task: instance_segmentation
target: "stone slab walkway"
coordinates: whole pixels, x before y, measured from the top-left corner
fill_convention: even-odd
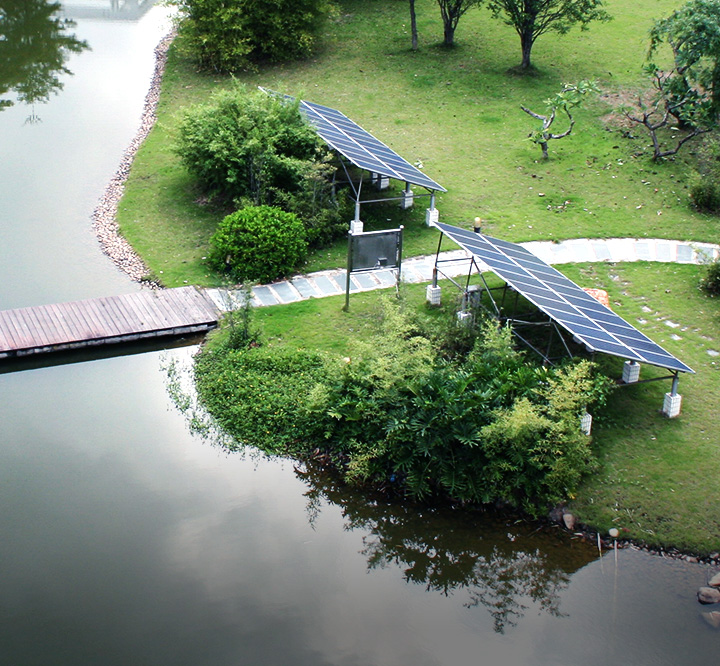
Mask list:
[[[613,239],[572,239],[557,243],[546,241],[533,241],[519,244],[549,264],[600,262],[654,261],[693,264],[707,263],[720,258],[720,245],[659,239],[645,239],[617,238]],[[302,300],[345,294],[346,270],[337,269],[296,276],[290,279],[255,287],[252,292],[254,306],[265,306],[291,303]],[[387,269],[351,274],[351,293],[391,287],[396,283],[395,273]],[[434,255],[404,259],[402,265],[402,281],[409,283],[431,282],[435,259]],[[454,277],[465,275],[468,269],[468,254],[463,250],[455,250],[441,253],[442,271],[447,275]],[[237,292],[218,289],[207,289],[207,293],[221,310],[228,310],[237,303]]]

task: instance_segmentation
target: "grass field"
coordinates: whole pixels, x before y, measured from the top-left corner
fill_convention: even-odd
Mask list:
[[[439,12],[433,0],[418,0],[420,51],[411,52],[405,3],[398,0],[344,0],[340,18],[329,27],[324,51],[311,61],[265,68],[236,78],[251,88],[259,85],[340,109],[413,163],[420,160],[427,174],[449,190],[437,199],[442,222],[463,226],[479,215],[486,221],[486,232],[512,240],[639,236],[715,241],[718,221],[690,210],[687,200],[685,158],[656,165],[648,157],[648,142],[638,129],[630,140],[603,120],[611,109],[601,96],[589,102],[577,115],[577,125],[571,137],[550,144],[551,158],[543,163],[538,147],[525,139],[537,122],[519,110],[521,103],[538,111],[563,82],[594,78],[605,92],[627,94],[643,84],[641,69],[647,46],[646,33],[653,19],[669,13],[677,4],[666,0],[608,1],[614,20],[563,36],[541,36],[533,50],[537,75],[523,78],[508,72],[520,59],[519,39],[511,28],[493,20],[485,9],[469,11],[458,25],[456,49],[439,46],[442,33]],[[215,284],[218,280],[203,263],[208,241],[222,213],[198,202],[199,196],[171,150],[179,109],[206,100],[213,91],[233,84],[230,78],[201,75],[172,48],[163,85],[158,123],[137,156],[118,218],[123,233],[145,258],[153,272],[169,287],[185,283]],[[362,208],[367,230],[405,224],[407,256],[432,252],[435,236],[424,227],[425,198],[413,210],[403,214],[397,205]],[[307,271],[341,266],[346,259],[343,242],[310,258]],[[404,185],[393,181],[392,187],[399,191]]]
[[[609,97],[626,97],[644,85],[641,72],[651,21],[671,13],[680,3],[663,0],[610,0],[607,5],[615,20],[561,37],[542,36],[532,51],[537,74],[521,78],[508,71],[520,61],[519,41],[513,30],[492,19],[485,9],[471,11],[460,21],[454,50],[441,48],[442,26],[434,0],[417,0],[421,50],[411,52],[407,3],[401,0],[343,0],[341,17],[328,28],[324,51],[311,61],[261,69],[237,78],[250,87],[263,86],[340,109],[412,162],[421,161],[427,174],[449,190],[438,199],[441,221],[466,227],[477,214],[485,220],[487,233],[513,241],[583,237],[658,237],[717,242],[718,219],[691,210],[685,185],[693,157],[691,149],[678,159],[656,164],[649,160],[648,142],[638,129],[628,138],[607,122]],[[649,264],[562,266],[574,281],[608,290],[615,310],[696,370],[697,375],[681,377],[682,415],[668,421],[659,413],[669,380],[621,388],[595,424],[594,442],[602,463],[601,473],[588,480],[573,505],[580,519],[603,530],[615,525],[628,537],[705,553],[720,550],[719,442],[720,420],[715,407],[720,390],[719,361],[707,352],[720,349],[720,307],[696,288],[703,267]],[[220,213],[204,204],[171,149],[179,109],[206,100],[211,91],[234,84],[228,78],[200,75],[172,49],[163,84],[158,123],[137,155],[118,216],[122,231],[165,285],[220,283],[202,261]],[[375,294],[354,295],[350,313],[341,313],[342,299],[325,299],[260,310],[257,314],[272,344],[290,344],[343,353],[347,339],[373,326]],[[541,162],[539,148],[524,139],[535,123],[519,109],[521,103],[535,110],[565,82],[594,78],[605,92],[578,113],[574,135],[550,145],[551,159]],[[423,204],[403,214],[396,205],[363,210],[367,229],[406,224],[405,255],[432,253],[438,240],[435,232],[425,229]],[[310,258],[307,271],[343,266],[347,248],[341,243]],[[424,287],[407,287],[407,296],[422,306]],[[608,369],[617,377],[622,363],[610,359]],[[643,368],[643,378],[661,375],[659,369]]]

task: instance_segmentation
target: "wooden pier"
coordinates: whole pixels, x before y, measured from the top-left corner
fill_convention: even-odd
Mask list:
[[[127,342],[162,336],[176,336],[206,331],[217,325],[219,312],[213,301],[202,291],[192,286],[165,290],[145,290],[125,295],[0,311],[0,359],[21,357],[35,354]]]

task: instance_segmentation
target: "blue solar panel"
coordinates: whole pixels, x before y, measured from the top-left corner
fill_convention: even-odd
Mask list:
[[[445,192],[445,189],[376,138],[336,109],[302,100],[299,104],[300,110],[317,131],[319,136],[332,148],[340,153],[351,162],[360,168],[431,190]],[[294,98],[287,96],[282,96],[289,100]]]
[[[508,284],[564,328],[590,350],[600,352],[654,365],[674,371],[689,372],[694,371],[676,358],[562,274],[519,245],[441,223],[435,223],[442,232],[479,259]]]

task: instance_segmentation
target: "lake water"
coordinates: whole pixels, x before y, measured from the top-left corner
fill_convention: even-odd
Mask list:
[[[490,521],[458,511],[396,506],[344,489],[312,471],[297,472],[292,463],[232,454],[192,434],[168,397],[165,367],[169,361],[189,364],[194,346],[68,363],[0,374],[0,663],[11,665],[335,665],[642,665],[717,664],[720,634],[705,623],[694,594],[713,572],[703,565],[667,560],[629,549],[600,557],[592,545],[510,519]],[[102,255],[90,228],[90,214],[137,128],[153,65],[153,48],[168,29],[167,10],[142,3],[83,0],[65,7],[66,14],[78,17],[74,32],[92,48],[68,58],[73,76],[60,74],[65,89],[32,107],[18,103],[0,113],[0,309],[129,292],[138,289]]]

